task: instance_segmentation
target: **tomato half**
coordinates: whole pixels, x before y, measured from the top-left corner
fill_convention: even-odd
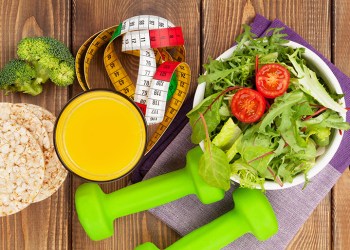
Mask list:
[[[252,89],[248,88],[244,88],[236,92],[232,99],[231,106],[231,110],[233,115],[240,121],[246,123],[252,123],[258,121],[263,115],[265,110],[266,104],[264,97],[258,92]]]
[[[286,68],[281,65],[276,63],[268,64],[261,67],[256,74],[256,88],[261,94],[267,98],[274,98],[281,95],[285,93],[288,88],[290,80],[290,73]]]

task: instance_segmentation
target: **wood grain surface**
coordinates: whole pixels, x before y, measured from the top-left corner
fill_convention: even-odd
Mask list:
[[[27,209],[20,213],[6,217],[0,217],[0,249],[68,249],[70,246],[71,236],[70,232],[71,222],[71,189],[69,185],[70,176],[63,186],[56,194],[42,202],[30,205]],[[52,1],[48,0],[36,1],[7,1],[1,1],[0,16],[0,52],[2,65],[10,59],[15,58],[17,42],[23,37],[30,36],[52,36],[64,42],[67,46],[71,46],[70,40],[71,32],[70,26],[71,22],[71,5],[70,1]],[[68,92],[66,88],[55,87],[52,83],[44,86],[44,93],[38,97],[33,97],[22,94],[10,94],[6,97],[2,91],[0,99],[3,101],[10,102],[24,102],[40,105],[57,114],[68,100]]]
[[[251,22],[257,13],[261,14],[270,19],[278,18],[292,28],[348,75],[350,75],[349,55],[350,49],[348,26],[348,16],[350,5],[347,0],[311,0],[307,1],[297,0],[181,0],[177,1],[161,0],[156,1],[146,0],[141,1],[125,0],[43,0],[39,1],[13,0],[0,0],[0,58],[1,66],[15,55],[17,42],[23,37],[39,35],[52,36],[62,41],[70,47],[74,55],[82,43],[93,34],[133,16],[143,14],[159,15],[172,21],[175,25],[182,26],[186,42],[187,61],[192,70],[192,82],[191,93],[195,92],[197,75],[204,72],[201,65],[207,62],[208,57],[216,57],[232,46],[236,36],[242,31],[242,24]],[[96,242],[91,241],[86,235],[78,221],[74,206],[74,194],[76,189],[83,181],[76,177],[70,176],[60,190],[49,199],[31,206],[20,213],[0,219],[0,250],[17,249],[108,249],[129,250],[144,242],[150,241],[163,249],[180,238],[175,232],[148,212],[143,212],[115,220],[115,235],[107,240]],[[350,171],[347,170],[331,191],[318,206],[290,244],[287,249],[350,249],[350,198],[347,192],[350,188]],[[82,91],[76,82],[70,89],[56,87],[52,84],[45,85],[43,94],[37,97],[19,94],[0,95],[1,101],[34,103],[42,106],[57,114],[69,99]],[[104,70],[102,60],[102,51],[96,57],[89,73],[93,87],[112,88]],[[136,74],[138,66],[138,58],[126,54],[120,60],[132,76]],[[119,181],[102,185],[104,192],[110,192],[122,188],[129,184],[129,177]]]

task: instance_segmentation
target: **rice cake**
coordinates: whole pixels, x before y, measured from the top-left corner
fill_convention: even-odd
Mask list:
[[[49,197],[57,191],[66,179],[68,172],[62,165],[58,158],[56,153],[54,151],[51,157],[45,167],[44,179],[42,188],[37,196],[34,200],[34,202],[38,202],[43,200]],[[52,113],[45,109],[39,106],[31,104],[14,104],[20,107],[25,107],[37,117],[42,123],[48,134],[50,143],[53,148],[53,135],[54,125],[56,118]]]
[[[30,205],[39,192],[43,182],[44,176],[44,157],[40,146],[37,141],[28,130],[12,121],[2,121],[0,123],[0,181],[0,217],[9,215],[20,211]]]
[[[50,145],[49,136],[40,120],[31,112],[27,109],[14,104],[8,103],[0,103],[0,120],[7,121],[13,121],[18,124],[26,128],[34,137],[37,141],[41,148],[44,154],[45,160],[47,162],[51,156],[54,150],[53,146]]]

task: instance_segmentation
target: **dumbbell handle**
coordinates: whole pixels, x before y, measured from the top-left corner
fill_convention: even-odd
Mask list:
[[[250,227],[245,218],[236,211],[232,210],[219,217],[213,221],[193,231],[174,243],[165,250],[191,250],[195,249],[208,250],[219,250],[226,246],[232,242],[246,233],[250,232]],[[135,248],[135,250],[159,250],[153,243],[148,242]]]
[[[105,211],[113,218],[117,218],[142,211],[162,205],[181,198],[190,194],[195,194],[196,190],[190,176],[187,172],[187,168],[185,168],[173,172],[155,177],[151,179],[128,186],[112,193],[106,195]]]
[[[197,249],[206,250],[219,250],[234,241],[238,238],[247,233],[250,232],[250,228],[247,222],[244,217],[234,210],[231,210],[222,216],[207,224],[199,228],[188,234],[167,248],[167,250],[180,250],[178,249],[187,250]]]

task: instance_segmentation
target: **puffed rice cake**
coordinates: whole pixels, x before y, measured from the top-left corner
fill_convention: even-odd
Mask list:
[[[45,167],[45,169],[43,185],[38,195],[35,197],[34,202],[38,202],[43,200],[49,197],[57,191],[66,179],[68,172],[62,165],[58,158],[56,153],[54,151],[52,155]],[[20,104],[14,104],[18,106],[18,107],[22,107],[26,108],[36,116],[42,123],[47,132],[49,137],[50,143],[53,148],[53,135],[54,125],[56,118],[52,113],[45,109],[39,106],[31,104],[26,104],[22,103]]]
[[[27,129],[15,123],[15,121],[6,121],[2,120],[0,123],[0,203],[0,217],[10,215],[20,211],[30,205],[39,192],[43,182],[44,176],[44,158],[42,150],[37,141]]]

